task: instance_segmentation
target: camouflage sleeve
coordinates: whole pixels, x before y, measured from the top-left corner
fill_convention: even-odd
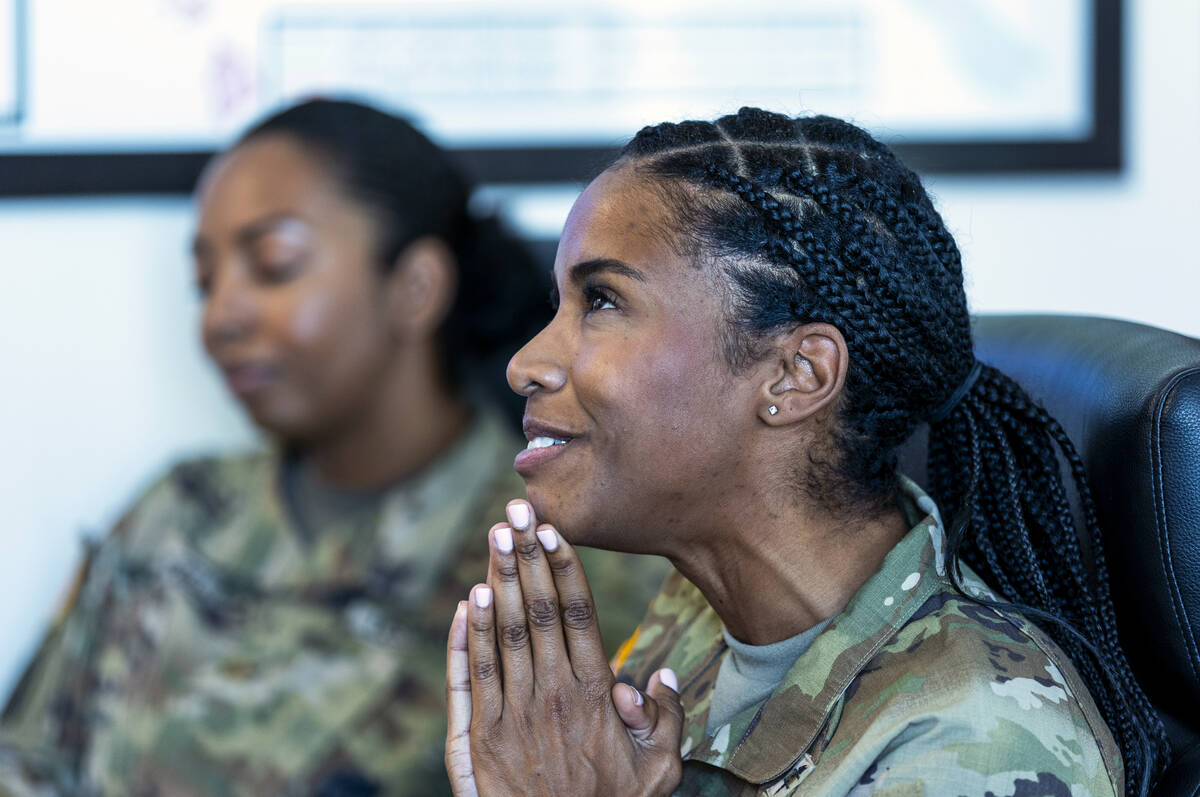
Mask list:
[[[62,762],[40,757],[35,753],[10,747],[0,741],[0,797],[63,797],[80,794],[69,774],[68,769]]]
[[[60,730],[64,728],[63,716],[72,682],[79,682],[78,658],[69,642],[78,638],[78,629],[86,628],[90,621],[76,599],[86,577],[91,559],[89,555],[76,578],[63,613],[54,623],[11,695],[0,719],[0,797],[75,793],[70,762],[62,753],[63,741]]]
[[[54,622],[9,697],[0,716],[0,797],[24,797],[28,795],[78,795],[86,793],[77,781],[75,756],[86,734],[85,707],[89,685],[88,672],[89,652],[100,625],[101,611],[111,587],[111,564],[139,522],[146,507],[167,499],[169,477],[164,477],[131,508],[100,545],[90,544]]]
[[[1080,738],[1071,721],[1059,722],[1060,713],[1047,711],[1038,717],[1031,707],[1024,717],[1013,717],[1008,711],[992,715],[992,722],[984,721],[985,713],[969,718],[926,721],[902,729],[871,764],[848,793],[852,797],[916,797],[955,797],[959,795],[1060,795],[1087,794],[1096,797],[1116,797],[1118,792],[1103,765],[1087,752],[1091,739]]]

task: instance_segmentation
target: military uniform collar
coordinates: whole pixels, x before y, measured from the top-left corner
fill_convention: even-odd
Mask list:
[[[464,534],[484,534],[465,521],[485,497],[484,482],[510,471],[507,460],[517,451],[519,441],[494,411],[479,410],[470,428],[447,453],[422,472],[387,491],[378,511],[347,527],[319,530],[310,540],[296,530],[279,479],[283,451],[256,456],[235,489],[226,520],[194,541],[203,558],[230,576],[258,590],[297,590],[307,593],[365,589],[404,601],[421,595],[444,568],[448,557],[462,545]]]
[[[376,527],[376,537],[381,563],[385,566],[396,566],[409,570],[408,585],[395,597],[402,600],[416,597],[430,588],[451,557],[462,548],[468,535],[484,536],[487,530],[473,527],[469,520],[479,512],[478,502],[488,497],[485,482],[496,478],[497,473],[510,474],[512,458],[519,449],[519,442],[495,412],[481,410],[471,430],[434,467],[390,491],[384,501]]]
[[[901,503],[912,528],[886,556],[880,570],[861,587],[845,608],[815,640],[809,649],[798,659],[766,702],[747,710],[709,735],[705,733],[710,695],[722,655],[726,653],[718,618],[713,650],[691,672],[681,673],[681,695],[685,706],[693,706],[692,716],[688,716],[681,751],[686,760],[700,761],[724,769],[751,783],[762,784],[778,779],[807,764],[805,756],[848,686],[875,654],[931,596],[946,587],[943,526],[934,503],[913,481],[901,476]],[[710,622],[716,617],[710,608],[696,622]]]

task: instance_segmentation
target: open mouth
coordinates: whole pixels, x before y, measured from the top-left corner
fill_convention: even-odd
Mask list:
[[[556,458],[570,448],[574,438],[561,429],[528,417],[523,425],[527,442],[526,448],[518,453],[514,461],[514,468],[524,477],[531,476],[538,468]]]
[[[525,450],[530,450],[548,448],[554,446],[559,446],[566,445],[568,441],[564,439],[560,439],[544,436],[540,436],[530,439]]]
[[[223,367],[222,370],[228,387],[235,395],[244,398],[261,391],[270,385],[276,379],[278,372],[276,368],[268,364],[256,363]]]

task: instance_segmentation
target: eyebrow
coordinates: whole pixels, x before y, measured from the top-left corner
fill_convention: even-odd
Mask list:
[[[568,280],[573,284],[577,285],[597,274],[608,272],[618,274],[642,282],[648,281],[644,273],[629,265],[613,258],[596,258],[577,263],[568,269]],[[552,307],[557,308],[560,300],[560,296],[553,269],[550,270],[550,303]]]
[[[568,278],[571,283],[578,284],[591,277],[601,273],[614,273],[641,282],[647,282],[645,274],[637,269],[621,261],[611,258],[598,258],[579,262],[569,268],[568,273]]]
[[[247,224],[235,234],[239,244],[245,246],[270,233],[281,224],[288,221],[303,221],[300,217],[290,213],[275,213],[257,219]]]
[[[236,233],[235,238],[240,246],[245,246],[271,232],[280,224],[286,221],[295,219],[300,220],[298,216],[288,213],[274,213],[255,220],[247,224]],[[209,243],[197,233],[193,238],[191,248],[193,256],[199,257],[209,249]]]

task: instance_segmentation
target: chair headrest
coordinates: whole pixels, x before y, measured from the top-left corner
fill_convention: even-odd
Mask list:
[[[1031,315],[984,315],[974,321],[977,358],[1011,376],[1064,427],[1084,461],[1098,510],[1122,644],[1141,683],[1157,707],[1176,718],[1200,718],[1200,340],[1144,325],[1094,317]],[[925,484],[926,429],[922,430],[901,453],[901,469]],[[1080,541],[1085,550],[1091,548],[1091,540]]]

